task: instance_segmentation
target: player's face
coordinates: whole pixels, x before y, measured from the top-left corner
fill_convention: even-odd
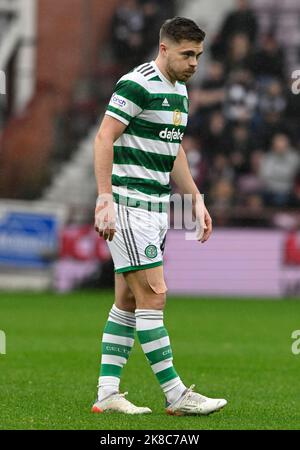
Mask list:
[[[189,79],[195,72],[197,68],[201,54],[203,53],[203,42],[199,43],[199,42],[184,40],[179,43],[169,43],[165,46],[166,66],[166,70],[171,78],[171,79],[184,82],[187,82]]]

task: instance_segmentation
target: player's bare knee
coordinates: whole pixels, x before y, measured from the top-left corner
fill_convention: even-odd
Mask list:
[[[136,308],[135,298],[131,290],[128,286],[124,277],[119,274],[115,276],[115,303],[118,308],[122,310],[130,312],[134,312]]]
[[[126,295],[124,295],[116,299],[116,305],[119,309],[130,312],[134,312],[136,308],[136,304],[134,295],[130,292],[126,292]]]
[[[166,302],[166,294],[164,293],[162,294],[157,294],[153,299],[149,305],[149,309],[162,310],[164,309]]]
[[[163,311],[165,306],[166,300],[166,294],[156,294],[153,292],[151,293],[137,298],[137,309],[144,309],[159,310]]]
[[[162,265],[158,267],[147,269],[133,273],[129,273],[125,275],[128,284],[134,293],[137,307],[139,309],[152,309],[163,310],[166,302],[166,297],[167,287],[164,280],[163,269]]]
[[[135,298],[132,292],[130,291],[128,291],[127,294],[125,301],[128,308],[130,308],[130,309],[133,313],[136,307],[136,303]]]
[[[132,293],[128,288],[127,290],[122,292],[123,293],[118,293],[118,294],[115,299],[115,303],[118,308],[122,310],[130,312],[134,312],[136,308],[136,304],[134,295]]]

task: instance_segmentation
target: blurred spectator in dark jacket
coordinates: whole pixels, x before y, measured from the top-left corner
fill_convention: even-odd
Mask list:
[[[151,4],[155,6],[155,10],[157,11],[158,9],[161,22],[162,22],[167,19],[175,16],[176,10],[175,0],[138,0],[139,4],[143,7],[149,8],[152,9],[152,6],[148,6]],[[158,23],[159,27],[161,26],[161,23]],[[146,15],[148,14],[147,13],[144,9]]]
[[[185,136],[182,142],[183,147],[185,151],[191,172],[194,180],[198,188],[202,191],[205,184],[208,173],[208,164],[201,147],[201,143],[199,139],[194,136],[189,135],[185,135]]]
[[[300,129],[299,125],[300,121],[300,93],[296,95],[295,94],[292,89],[292,84],[294,83],[294,79],[291,79],[291,84],[288,89],[287,94],[287,106],[285,112],[285,116],[287,121],[290,125],[292,134],[295,139],[299,148],[300,148]]]
[[[295,178],[292,194],[292,206],[300,207],[300,168],[298,168],[298,171]]]
[[[261,43],[261,47],[257,50],[254,57],[253,66],[253,70],[256,76],[263,78],[270,78],[268,77],[277,78],[283,80],[285,76],[284,72],[285,64],[285,60],[283,50],[279,46],[275,38],[272,34],[266,34],[262,39]]]
[[[243,154],[249,156],[251,152],[254,147],[253,137],[251,133],[250,128],[242,124],[237,124],[232,127],[229,148],[230,146],[230,152],[238,152]]]
[[[218,180],[213,184],[209,193],[209,200],[210,210],[212,214],[214,223],[219,226],[227,226],[230,222],[230,218],[232,214],[232,209],[235,204],[235,192],[234,187],[232,183],[229,179],[224,178]]]
[[[229,156],[231,163],[235,172],[235,175],[238,176],[247,172],[250,170],[249,160],[251,152],[254,147],[254,143],[249,127],[241,124],[238,124],[233,127],[231,134],[229,147],[230,151]]]
[[[151,48],[158,44],[157,39],[161,24],[160,15],[160,6],[161,6],[159,2],[155,0],[140,0],[144,16],[144,24],[143,39],[146,46],[146,51],[151,51]]]
[[[214,111],[210,116],[207,123],[204,127],[200,129],[201,135],[203,142],[203,146],[205,154],[210,162],[220,153],[228,154],[230,145],[228,133],[226,127],[226,123],[224,115],[221,111]]]
[[[264,205],[263,200],[259,194],[254,193],[246,196],[240,204],[240,207],[235,210],[235,214],[234,221],[231,222],[231,225],[245,227],[270,227],[270,220],[269,216],[266,212],[266,209]]]
[[[276,113],[280,115],[284,113],[286,106],[286,100],[281,83],[277,80],[273,79],[266,85],[263,92],[259,99],[259,107],[260,113],[264,116],[270,113]]]
[[[299,155],[296,150],[291,147],[289,137],[284,134],[276,134],[273,139],[271,149],[265,156],[262,161],[260,173],[260,176],[263,183],[263,192],[265,203],[266,205],[277,206],[288,206],[291,202],[292,191],[296,175],[298,171],[300,160]]]
[[[238,191],[242,199],[250,195],[260,195],[262,188],[262,183],[260,175],[261,171],[261,167],[262,161],[264,157],[264,153],[258,149],[251,152],[249,159],[249,169],[248,173],[243,174],[239,177],[237,185]]]
[[[122,64],[124,73],[125,71],[143,62],[143,58],[146,56],[144,52],[145,52],[143,37],[143,33],[145,24],[145,19],[142,8],[138,4],[137,0],[121,0],[119,6],[116,11],[112,21],[112,42],[114,51],[119,63]]]
[[[248,36],[244,33],[240,33],[232,36],[230,40],[226,55],[224,59],[225,67],[225,72],[227,76],[231,71],[236,70],[246,70],[251,71],[253,66],[253,59],[252,50]]]
[[[189,114],[192,115],[200,110],[204,115],[222,107],[224,96],[224,86],[225,82],[224,71],[224,66],[222,62],[213,59],[209,64],[207,70],[207,74],[200,87],[193,87],[189,92],[190,107],[189,108]]]
[[[224,108],[225,116],[229,121],[235,122],[250,123],[253,118],[256,111],[258,99],[257,91],[256,90],[254,80],[251,73],[245,70],[239,70],[232,72],[226,88]]]
[[[246,34],[248,38],[252,45],[255,44],[257,35],[258,28],[257,21],[255,15],[250,8],[249,2],[246,0],[236,0],[236,9],[231,12],[226,16],[219,32],[212,46],[212,52],[213,56],[218,58],[222,58],[227,49],[232,36],[238,33],[242,33]]]
[[[219,153],[219,154],[215,156],[214,160],[212,162],[209,172],[209,181],[212,186],[217,183],[220,179],[224,179],[230,181],[228,182],[232,182],[234,179],[234,171],[232,167],[228,158],[225,154]]]
[[[260,122],[255,130],[255,143],[256,147],[266,149],[270,147],[272,142],[273,136],[278,133],[282,133],[292,136],[292,124],[287,121],[280,113],[272,111],[265,114],[262,121]]]

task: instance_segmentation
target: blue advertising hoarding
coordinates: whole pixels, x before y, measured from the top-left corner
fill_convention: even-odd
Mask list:
[[[0,218],[0,266],[7,266],[41,268],[49,266],[57,250],[59,225],[58,218],[55,214],[51,214],[38,212],[27,212],[26,209],[22,210],[14,210],[8,208]]]

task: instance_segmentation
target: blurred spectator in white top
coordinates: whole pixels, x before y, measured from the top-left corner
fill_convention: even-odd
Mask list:
[[[281,132],[273,136],[271,149],[264,157],[261,164],[260,175],[263,185],[263,194],[266,206],[282,206],[289,205],[291,201],[292,192],[296,175],[299,167],[300,160],[298,152],[293,148],[291,147],[289,137]]]
[[[258,101],[258,97],[253,77],[249,71],[245,70],[238,70],[231,73],[228,85],[226,87],[224,109],[225,117],[230,121],[248,123],[252,120],[256,111]]]

